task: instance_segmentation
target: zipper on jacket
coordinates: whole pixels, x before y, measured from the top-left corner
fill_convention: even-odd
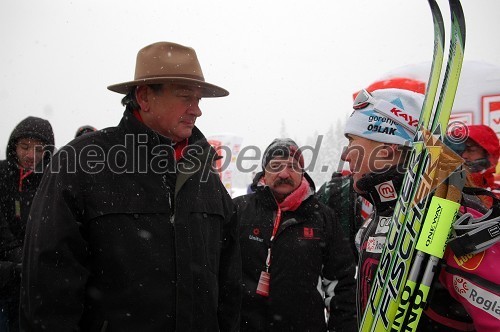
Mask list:
[[[174,226],[175,215],[173,207],[172,198],[172,196],[170,190],[167,192],[169,204],[170,210],[170,221],[173,226]]]
[[[169,212],[170,214],[169,219],[172,225],[174,225],[175,216],[174,205],[175,204],[172,199],[172,191],[170,186],[168,185],[166,177],[167,175],[163,174],[165,175],[162,175],[162,180],[164,189],[166,192],[167,197],[169,206]]]

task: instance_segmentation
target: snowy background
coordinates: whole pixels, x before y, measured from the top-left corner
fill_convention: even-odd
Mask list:
[[[0,4],[0,103],[2,107],[2,120],[0,124],[0,158],[4,158],[7,141],[12,129],[28,115],[43,117],[52,122],[58,147],[73,139],[77,127],[87,124],[100,128],[116,125],[122,116],[121,95],[106,90],[108,85],[133,79],[136,52],[144,46],[157,41],[166,40],[190,46],[196,50],[207,81],[230,90],[230,97],[203,100],[201,105],[204,114],[196,123],[207,136],[222,133],[232,133],[243,137],[243,145],[254,145],[263,150],[276,136],[291,136],[301,145],[315,145],[318,135],[324,135],[322,150],[326,169],[324,178],[315,175],[318,187],[336,167],[340,149],[344,143],[341,132],[342,124],[351,111],[352,94],[394,68],[431,59],[433,43],[432,17],[426,0],[295,1],[291,0],[215,0],[211,1],[127,0],[2,0]],[[466,60],[477,60],[500,65],[500,43],[497,36],[500,31],[500,2],[496,0],[462,0],[467,26]],[[245,173],[234,177],[235,187],[244,187],[252,175]],[[449,31],[449,15],[446,1],[439,0],[446,26]]]

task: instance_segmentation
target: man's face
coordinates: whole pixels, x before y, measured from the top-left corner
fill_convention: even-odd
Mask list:
[[[45,144],[41,141],[37,139],[29,138],[22,138],[17,141],[16,147],[16,154],[18,163],[22,168],[27,169],[34,169],[35,165],[40,162],[43,156],[44,148]]]
[[[264,177],[266,185],[268,185],[278,201],[282,201],[287,196],[299,187],[302,180],[303,170],[298,161],[294,157],[282,158],[278,157],[269,161],[265,168],[265,173]]]
[[[143,96],[137,96],[143,100],[139,102],[143,111],[141,115],[146,125],[157,132],[171,139],[176,143],[190,137],[197,118],[202,115],[199,105],[201,98],[201,90],[195,87],[173,84],[169,85],[165,84],[160,91],[156,92],[149,87],[143,86],[137,89],[146,89]]]
[[[358,181],[365,175],[371,173],[380,171],[389,166],[395,165],[400,162],[400,154],[391,149],[389,145],[354,135],[348,135],[349,144],[347,148],[344,152],[341,157],[342,160],[349,162],[349,167],[352,174],[354,186],[354,190],[359,193],[362,193],[356,185]]]
[[[467,139],[465,143],[465,148],[461,155],[463,159],[467,162],[475,161],[479,159],[482,159],[487,158],[487,154],[486,150],[479,145],[474,141],[470,139]]]

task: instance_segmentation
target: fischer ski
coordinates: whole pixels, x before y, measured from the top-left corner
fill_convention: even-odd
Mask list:
[[[410,156],[407,173],[404,178],[402,187],[398,197],[392,221],[387,234],[386,243],[383,250],[379,264],[373,283],[368,301],[360,327],[360,331],[370,331],[374,321],[376,312],[384,290],[387,286],[385,280],[389,267],[391,254],[393,255],[396,247],[397,235],[404,226],[404,216],[406,215],[412,194],[412,184],[417,182],[420,170],[419,167],[423,152],[421,143],[423,139],[420,129],[414,139],[413,151]],[[438,6],[434,0],[429,0],[429,4],[432,12],[434,28],[434,45],[432,66],[426,93],[419,121],[419,129],[427,127],[431,118],[434,101],[437,92],[441,69],[444,56],[444,25],[441,13]],[[387,247],[391,244],[390,248]]]
[[[465,39],[465,23],[462,9],[458,0],[449,0],[452,19],[452,29],[449,56],[439,100],[434,112],[434,101],[437,94],[438,86],[444,54],[444,29],[442,16],[435,0],[428,0],[432,12],[434,27],[434,47],[433,60],[418,129],[409,160],[409,165],[397,203],[380,261],[360,328],[361,331],[386,331],[390,329],[398,312],[395,330],[401,328],[408,319],[407,314],[408,308],[415,308],[415,304],[410,307],[409,299],[415,299],[414,289],[418,286],[413,284],[413,289],[402,298],[402,293],[408,283],[407,277],[410,272],[410,283],[420,275],[420,269],[427,257],[425,253],[417,253],[411,274],[410,267],[419,235],[432,191],[439,185],[436,175],[443,146],[439,141],[444,137],[454,99],[462,64]],[[423,282],[430,284],[428,272]],[[454,164],[455,169],[461,162],[459,158]],[[441,243],[438,251],[442,250],[446,243]],[[434,264],[437,260],[433,257],[430,264]],[[444,235],[448,236],[449,226]],[[448,170],[448,175],[453,170]]]
[[[440,162],[438,181],[438,187],[433,197],[416,246],[417,252],[408,278],[400,298],[397,314],[390,331],[416,331],[420,317],[424,308],[427,304],[431,284],[438,269],[439,260],[443,257],[446,247],[446,243],[459,210],[462,191],[465,181],[465,176],[462,166],[463,160],[448,148],[442,147],[445,153]],[[457,87],[462,64],[465,41],[465,22],[463,12],[459,1],[449,3],[452,16],[452,32],[450,45],[449,58],[442,90],[432,125],[432,131],[441,141],[446,133],[446,129]],[[416,281],[423,270],[422,280]],[[447,186],[443,183],[447,177]],[[424,269],[424,260],[428,260]],[[449,73],[453,75],[451,79]]]

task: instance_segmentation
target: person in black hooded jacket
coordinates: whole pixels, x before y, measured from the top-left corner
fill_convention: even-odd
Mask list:
[[[51,157],[54,147],[54,137],[52,127],[48,121],[37,117],[30,116],[19,123],[12,132],[7,145],[6,160],[0,161],[0,290],[1,316],[8,321],[9,331],[18,331],[18,316],[20,273],[22,254],[26,225],[32,201],[40,182],[45,168]],[[7,327],[0,322],[0,331]]]
[[[303,157],[295,142],[290,139],[275,139],[264,152],[262,163],[263,171],[256,174],[253,184],[256,193],[234,198],[235,210],[234,217],[239,223],[243,274],[243,297],[241,319],[241,331],[257,332],[272,331],[309,331],[313,332],[336,331],[356,331],[354,257],[333,210],[318,201],[314,194],[315,190],[313,181],[305,171]],[[324,319],[326,309],[328,318]]]

